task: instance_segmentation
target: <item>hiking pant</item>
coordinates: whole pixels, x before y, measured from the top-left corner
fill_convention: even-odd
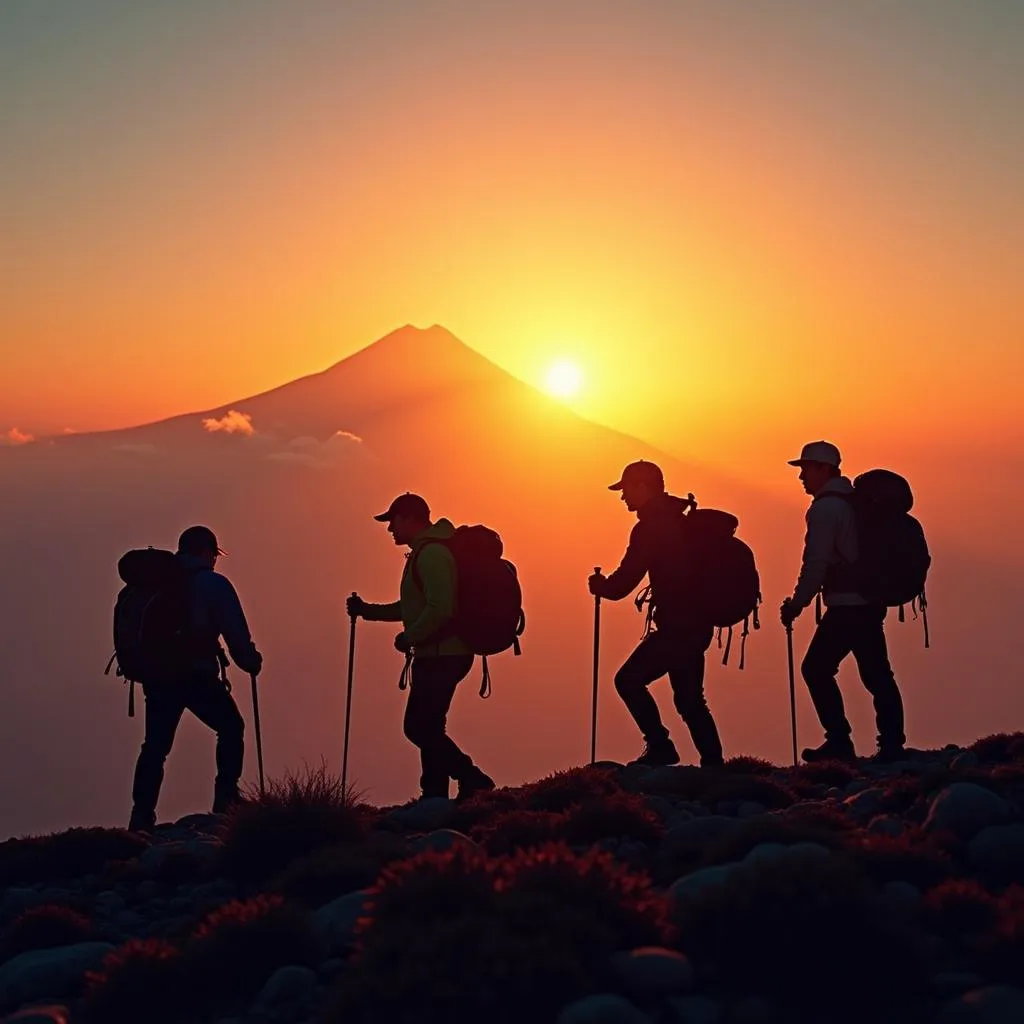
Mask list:
[[[177,728],[186,708],[217,734],[216,759],[217,772],[214,790],[214,810],[223,810],[237,797],[238,783],[242,773],[244,749],[243,739],[244,721],[234,700],[220,677],[198,672],[177,682],[145,685],[145,736],[136,765],[133,789],[133,818],[153,820],[164,773],[164,762],[171,749]]]
[[[409,693],[404,720],[404,734],[420,751],[422,772],[420,782],[424,796],[448,796],[450,779],[462,780],[474,767],[473,760],[446,734],[446,719],[458,684],[469,672],[473,663],[473,655],[444,655],[413,658]]]
[[[801,670],[827,740],[847,740],[851,733],[851,727],[846,717],[843,699],[836,680],[840,664],[850,653],[854,654],[862,682],[873,698],[879,745],[900,746],[905,742],[903,702],[889,661],[884,630],[885,608],[877,606],[834,606],[826,611],[817,627],[802,663]]]
[[[662,723],[657,705],[647,688],[657,679],[668,673],[673,695],[674,705],[687,726],[702,764],[719,764],[722,759],[722,748],[716,725],[706,702],[703,688],[704,672],[704,656],[714,635],[711,627],[691,627],[680,629],[657,629],[644,638],[616,674],[614,682],[617,690],[649,745],[668,740],[669,733]]]

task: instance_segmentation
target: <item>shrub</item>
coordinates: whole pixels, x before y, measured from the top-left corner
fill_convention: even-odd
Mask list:
[[[262,895],[245,901],[232,901],[207,916],[194,932],[183,952],[183,962],[190,986],[197,991],[205,991],[209,1006],[221,1010],[245,1008],[275,970],[286,965],[317,967],[327,952],[314,930],[308,912],[286,902],[279,896]]]
[[[564,838],[566,815],[561,813],[532,810],[514,810],[496,815],[490,822],[478,826],[472,831],[473,838],[482,843],[489,853],[498,856]]]
[[[724,770],[735,774],[763,776],[772,775],[777,769],[775,765],[764,759],[746,755],[741,755],[725,760]]]
[[[57,947],[92,940],[95,936],[93,926],[87,918],[70,907],[53,904],[47,904],[26,910],[6,928],[0,940],[0,963],[27,951]]]
[[[973,879],[951,879],[941,883],[925,894],[921,912],[922,922],[927,929],[938,935],[954,949],[960,951],[970,947],[980,935],[990,930],[995,924],[999,915],[999,903],[997,899]]]
[[[371,895],[371,908],[358,927],[359,945],[319,1021],[352,1023],[486,1020],[491,1024],[521,1024],[522,1020],[552,1021],[566,1002],[606,985],[607,958],[615,949],[670,940],[672,931],[664,899],[653,892],[647,879],[619,867],[610,856],[594,852],[579,858],[563,845],[557,844],[490,861],[478,850],[455,849],[442,853],[426,853],[386,869]]]
[[[121,829],[92,828],[73,828],[63,832],[44,836],[31,836],[11,839],[0,844],[0,887],[27,885],[45,881],[52,882],[57,879],[71,879],[100,872],[111,862],[126,861],[139,856],[149,845],[149,841],[140,835]]]
[[[366,813],[358,807],[352,794],[344,792],[338,779],[331,776],[322,765],[318,770],[307,769],[303,775],[287,774],[283,779],[271,781],[265,794],[235,806],[230,813],[224,826],[222,858],[224,872],[243,886],[260,884],[282,871],[293,861],[317,848],[361,840],[366,831]]]
[[[795,800],[794,792],[773,779],[756,776],[737,776],[723,775],[712,781],[705,795],[705,802],[711,805],[721,802],[757,802],[769,809],[778,809],[790,806]]]
[[[479,826],[485,826],[496,816],[509,811],[521,808],[519,791],[506,788],[493,790],[478,792],[452,809],[448,824],[451,829],[467,834],[471,833]]]
[[[951,855],[939,845],[939,840],[916,829],[909,829],[898,837],[866,833],[851,835],[846,845],[847,854],[859,864],[867,876],[880,885],[892,881],[905,881],[924,889],[933,888],[958,872]]]
[[[978,739],[966,749],[974,753],[982,763],[1001,763],[1024,760],[1024,733],[1020,732],[1013,733],[997,733]]]
[[[407,843],[401,837],[387,833],[373,833],[364,842],[326,847],[315,850],[293,862],[269,884],[269,890],[314,909],[342,895],[372,886],[385,866],[408,855]]]
[[[592,844],[607,838],[627,838],[650,844],[657,843],[665,832],[664,826],[655,812],[646,805],[643,797],[622,791],[590,799],[567,810],[563,836],[572,844]]]
[[[784,1019],[845,1024],[869,1020],[902,1023],[910,1018],[908,1011],[925,991],[927,978],[923,939],[851,864],[837,857],[793,856],[735,869],[728,886],[709,887],[677,901],[681,948],[690,954],[700,971],[731,991],[772,997],[785,1009]]]
[[[86,1024],[136,1024],[143,1013],[148,1024],[180,1024],[197,1018],[188,1004],[197,996],[187,983],[179,950],[169,943],[155,939],[136,939],[107,954],[99,971],[86,973],[86,993],[74,1018]]]
[[[850,765],[840,761],[822,761],[799,765],[794,772],[794,779],[816,785],[824,785],[838,787],[844,787],[859,777],[856,769]]]
[[[574,805],[612,796],[623,790],[609,770],[587,767],[579,767],[557,772],[522,788],[520,796],[521,807],[535,811],[564,812]]]
[[[1018,985],[1024,984],[1024,888],[1015,885],[1008,887],[998,900],[996,918],[989,928],[979,936],[978,943],[977,967],[986,978]]]

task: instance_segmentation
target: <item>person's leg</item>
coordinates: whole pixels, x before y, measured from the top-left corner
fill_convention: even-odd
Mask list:
[[[198,676],[191,679],[187,686],[185,705],[200,721],[217,734],[216,757],[217,773],[214,786],[213,813],[224,813],[239,799],[238,784],[242,774],[244,761],[244,720],[233,697],[220,679],[213,676]]]
[[[705,653],[711,642],[713,630],[686,630],[675,637],[676,651],[669,674],[675,706],[689,730],[702,766],[709,767],[723,764],[723,751],[717,727],[706,701],[704,690]]]
[[[884,629],[885,608],[868,607],[858,610],[858,621],[853,640],[852,649],[863,684],[872,696],[876,718],[879,752],[883,756],[901,753],[906,740],[904,729],[904,709],[901,695],[889,659]]]
[[[852,756],[851,727],[846,717],[844,703],[836,678],[840,664],[853,648],[848,608],[832,608],[827,610],[816,629],[801,665],[801,671],[820,722],[825,731],[825,744],[819,748],[812,748],[804,752],[823,759],[832,755]]]
[[[184,708],[178,688],[171,684],[144,688],[145,710],[145,734],[135,768],[132,793],[133,805],[129,827],[133,830],[152,830],[156,820],[156,807],[164,775],[164,765],[171,748]]]
[[[647,747],[639,760],[643,763],[675,764],[678,757],[668,731],[662,723],[658,707],[648,688],[650,684],[668,672],[671,664],[671,654],[666,634],[656,630],[645,637],[619,669],[614,678],[615,688],[644,737]]]
[[[449,778],[460,779],[471,774],[475,767],[471,758],[460,749],[446,733],[446,720],[458,683],[468,674],[473,662],[472,656],[417,657],[413,661],[409,693],[404,722],[404,735],[420,749],[422,773],[420,782],[423,796],[448,796]]]

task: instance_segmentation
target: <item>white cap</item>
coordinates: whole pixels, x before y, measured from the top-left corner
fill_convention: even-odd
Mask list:
[[[790,460],[788,464],[794,466],[801,466],[805,463],[810,462],[827,464],[838,468],[842,458],[837,447],[826,441],[815,441],[804,445],[799,458],[794,460]]]

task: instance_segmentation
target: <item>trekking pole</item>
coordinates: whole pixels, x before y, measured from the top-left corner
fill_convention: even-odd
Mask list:
[[[795,693],[795,679],[792,623],[786,625],[789,684],[791,716],[793,767],[798,766],[797,747],[797,727]]]
[[[256,743],[260,792],[261,796],[265,795],[264,772],[261,730],[260,724],[257,685],[257,677],[255,673],[250,673],[254,719],[254,727]]]
[[[598,705],[599,661],[601,597],[595,594],[594,627],[593,662],[592,726],[591,737],[591,765],[596,762],[597,711]],[[595,575],[601,575],[601,567],[595,567]]]
[[[354,657],[357,615],[351,614],[350,619],[350,628],[347,679],[347,689],[344,736],[342,775],[341,782],[343,795],[346,791],[347,767],[349,744],[349,727],[351,711],[351,704],[353,687]],[[357,596],[356,592],[352,592],[352,598]]]

